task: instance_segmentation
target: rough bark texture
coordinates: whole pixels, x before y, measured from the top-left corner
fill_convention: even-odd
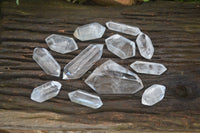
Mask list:
[[[15,1],[3,1],[1,5],[2,17],[1,21],[0,44],[0,128],[9,129],[60,130],[93,130],[102,131],[109,130],[138,132],[136,131],[166,132],[171,131],[200,132],[200,40],[199,36],[200,32],[200,10],[199,3],[150,2],[140,5],[129,7],[104,7],[92,6],[70,5],[60,0],[21,1],[20,6],[16,6]],[[141,104],[141,96],[144,90],[132,95],[100,95],[104,103],[103,107],[96,110],[75,104],[69,101],[67,93],[77,89],[82,89],[95,94],[84,82],[88,75],[99,65],[110,58],[120,64],[131,70],[129,65],[136,60],[145,60],[137,53],[136,57],[126,60],[122,60],[117,57],[104,48],[103,58],[92,67],[81,79],[75,80],[64,80],[46,75],[32,59],[32,52],[35,47],[47,47],[44,41],[45,37],[53,33],[74,37],[72,35],[76,27],[92,22],[104,23],[111,20],[140,27],[142,31],[150,36],[154,44],[155,49],[155,53],[151,61],[164,64],[169,69],[166,73],[160,76],[154,76],[139,74],[144,84],[145,88],[155,83],[164,84],[167,88],[166,95],[163,101],[151,107],[146,107]],[[33,88],[51,80],[56,80],[62,83],[63,86],[61,91],[57,97],[40,104],[30,100],[30,95]],[[91,43],[104,43],[104,39],[115,33],[115,32],[107,30],[102,39],[84,42],[77,41],[79,48],[77,51],[64,55],[50,51],[62,67],[77,55],[83,49]],[[133,36],[123,35],[129,39],[136,40]]]

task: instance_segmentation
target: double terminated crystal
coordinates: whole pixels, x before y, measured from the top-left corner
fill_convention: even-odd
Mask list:
[[[111,60],[108,60],[100,66],[96,68],[93,72],[85,81],[85,83],[98,93],[103,94],[131,94],[135,93],[143,88],[143,84],[140,78],[134,73],[125,68]]]
[[[86,48],[77,56],[64,67],[63,78],[64,79],[77,79],[84,75],[95,63],[96,62],[101,58],[103,51],[103,44],[91,44]]]

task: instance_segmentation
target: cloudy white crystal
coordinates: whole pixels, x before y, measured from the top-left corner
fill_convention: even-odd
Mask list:
[[[144,105],[151,106],[157,103],[163,99],[165,94],[166,87],[162,85],[156,84],[155,84],[151,86],[145,90],[142,96],[142,104]]]
[[[111,36],[105,40],[108,50],[116,55],[122,59],[125,59],[135,56],[135,43],[132,41],[118,34],[116,34]]]

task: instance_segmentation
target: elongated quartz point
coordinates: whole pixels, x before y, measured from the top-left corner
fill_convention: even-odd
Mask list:
[[[119,32],[131,35],[136,36],[141,32],[139,28],[137,27],[124,24],[110,21],[106,23],[106,25],[108,28],[108,29]]]
[[[94,95],[81,90],[78,90],[68,93],[68,95],[71,101],[75,103],[79,104],[95,109],[100,108],[103,104],[99,96]]]
[[[148,62],[140,61],[136,61],[129,66],[134,70],[139,73],[148,74],[156,75],[160,75],[166,71],[167,69],[165,66],[159,63]]]
[[[142,104],[144,105],[151,106],[157,103],[163,99],[165,94],[166,87],[162,85],[156,84],[155,84],[151,86],[145,90],[142,96]]]
[[[108,60],[100,66],[96,68],[93,72],[85,81],[85,83],[89,86],[95,91],[100,94],[133,94],[137,92],[143,88],[143,84],[141,79],[134,73],[125,68],[111,60]]]
[[[60,76],[61,67],[60,66],[58,63],[48,51],[44,48],[35,48],[33,52],[33,58],[37,63],[45,72],[46,74],[58,77]]]
[[[84,75],[101,57],[103,52],[103,44],[91,44],[86,48],[78,55],[72,60],[64,67],[63,75],[63,79],[77,79]]]
[[[41,102],[40,103],[52,98],[56,96],[57,96],[60,91],[62,85],[59,82],[55,81],[51,81],[49,82],[48,82],[42,85],[35,88],[34,89],[31,94],[31,99],[37,102]]]
[[[140,53],[140,55],[147,59],[151,59],[154,53],[154,48],[151,40],[146,34],[142,33],[140,33],[137,38],[136,41],[136,43]]]

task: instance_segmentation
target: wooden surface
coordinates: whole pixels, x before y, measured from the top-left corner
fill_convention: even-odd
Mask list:
[[[34,1],[28,0],[20,1],[20,5],[17,7],[14,0],[12,1],[2,1],[1,6],[1,28],[0,36],[1,40],[0,49],[0,128],[5,129],[24,129],[47,130],[96,130],[105,131],[105,130],[138,132],[136,131],[166,132],[171,131],[200,132],[200,3],[194,3],[156,2],[150,2],[130,7],[108,7],[92,6],[70,5],[61,0],[42,0]],[[96,110],[75,104],[69,101],[67,93],[77,89],[82,89],[95,94],[84,82],[84,81],[95,68],[110,58],[118,63],[131,70],[129,65],[136,60],[145,60],[137,53],[136,57],[126,60],[122,60],[111,53],[104,47],[103,58],[92,67],[81,79],[75,80],[67,80],[46,75],[32,59],[32,52],[35,47],[47,47],[44,41],[45,37],[53,33],[69,36],[73,37],[73,33],[76,27],[92,22],[98,22],[104,25],[108,20],[111,20],[140,27],[142,31],[150,36],[154,44],[155,49],[155,53],[151,61],[164,64],[169,70],[161,76],[154,76],[138,74],[143,81],[145,88],[155,83],[162,84],[167,87],[165,99],[151,108],[141,105],[141,96],[144,90],[132,95],[100,95],[104,104],[101,108]],[[55,80],[61,82],[63,86],[61,91],[58,96],[44,103],[37,103],[30,100],[30,96],[32,89],[50,80]],[[104,43],[104,39],[115,33],[115,32],[107,30],[101,39],[84,42],[77,41],[79,48],[77,51],[63,55],[50,51],[63,68],[64,66],[87,46],[92,43]],[[123,35],[129,39],[136,40],[133,36]]]

